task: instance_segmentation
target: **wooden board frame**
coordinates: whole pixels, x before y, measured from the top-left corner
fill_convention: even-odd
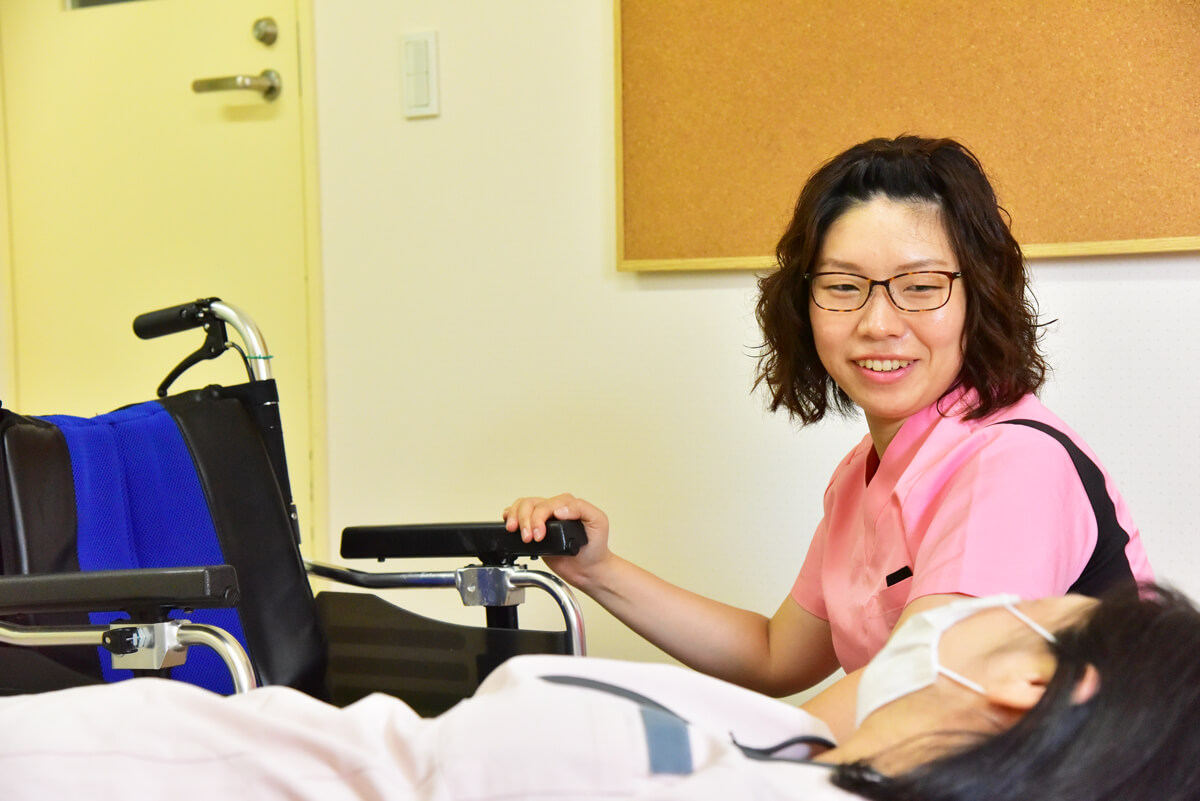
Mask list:
[[[1078,236],[1053,236],[1043,213],[1029,214],[1043,224],[1038,231],[1022,230],[1022,215],[1031,204],[1015,188],[1055,183],[1055,157],[1029,158],[1021,167],[1051,165],[1044,174],[1025,175],[1005,162],[999,148],[974,143],[982,137],[976,125],[973,136],[960,136],[948,120],[920,133],[955,135],[976,150],[991,174],[1006,207],[1013,211],[1014,229],[1029,259],[1192,251],[1200,251],[1200,160],[1193,155],[1176,159],[1147,179],[1147,154],[1135,153],[1140,162],[1125,170],[1108,168],[1109,177],[1130,182],[1129,191],[1121,186],[1082,195],[1082,199],[1063,204],[1073,212],[1063,229]],[[632,173],[627,138],[639,110],[628,105],[622,37],[635,34],[625,30],[622,10],[653,1],[655,10],[671,5],[694,12],[701,7],[690,0],[614,0],[615,112],[617,231],[618,270],[627,271],[659,271],[766,270],[774,266],[772,238],[760,235],[752,247],[709,243],[682,253],[676,244],[648,242],[643,232],[656,229],[655,221],[642,218],[647,206],[636,196],[639,174]],[[1162,43],[1162,56],[1138,63],[1144,74],[1128,76],[1135,93],[1124,99],[1110,97],[1109,117],[1144,118],[1123,126],[1158,132],[1158,140],[1145,139],[1147,153],[1200,153],[1200,48],[1194,57],[1179,58],[1171,43]],[[1176,39],[1195,41],[1200,31],[1200,13],[1191,2],[1159,0],[1160,12],[1176,23]],[[806,173],[841,148],[868,136],[850,137],[809,156],[802,175],[797,174],[791,185],[796,193]],[[1063,86],[1064,98],[1054,99],[1052,81],[1037,82],[1040,102],[1063,105],[1080,90]],[[768,225],[780,231],[795,197],[777,195],[770,207],[780,211]],[[868,135],[891,135],[914,129],[890,130],[886,119],[876,125],[868,118],[846,128],[871,131]],[[673,205],[653,212],[668,224],[656,228],[670,229],[687,210]],[[1131,159],[1128,149],[1117,154],[1097,153],[1089,160],[1102,167]],[[1097,22],[1097,37],[1111,42],[1109,26],[1128,26],[1116,10],[1107,25]],[[687,96],[670,105],[688,127]],[[675,185],[676,177],[665,171],[655,177],[656,186]],[[1072,171],[1074,184],[1090,188],[1095,180]],[[947,10],[968,7],[958,0],[937,0]],[[859,0],[858,6],[891,5],[880,0]],[[1081,237],[1079,219],[1095,222]],[[655,33],[659,37],[675,35],[676,26]],[[723,6],[703,5],[710,17]],[[970,15],[946,14],[947,19],[968,19]],[[1160,180],[1164,189],[1157,195],[1152,191]],[[1041,153],[1046,149],[1030,146],[1030,153]],[[703,219],[694,226],[709,230]],[[708,20],[710,27],[721,28],[716,21]],[[969,5],[980,14],[978,2]]]

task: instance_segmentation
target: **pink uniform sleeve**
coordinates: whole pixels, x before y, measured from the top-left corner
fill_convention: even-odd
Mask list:
[[[828,531],[827,518],[823,518],[814,534],[804,561],[791,592],[792,599],[808,612],[824,620],[830,620],[822,588],[821,577],[825,541]]]
[[[998,426],[980,443],[940,462],[937,470],[924,474],[906,493],[903,508],[906,530],[919,537],[915,550],[914,581],[909,601],[931,594],[956,593],[978,596],[1010,592],[1030,599],[1063,594],[1078,577],[1096,544],[1096,520],[1070,456],[1060,444],[1042,432],[1013,426]]]
[[[871,447],[868,436],[846,455],[834,471],[826,488],[823,498],[823,516],[814,533],[805,558],[791,592],[792,599],[808,612],[824,620],[830,620],[822,577],[826,541],[829,534],[829,521],[834,498],[846,472],[852,470],[857,457],[864,448]]]

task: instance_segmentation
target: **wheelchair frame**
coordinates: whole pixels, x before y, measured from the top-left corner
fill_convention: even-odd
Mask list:
[[[213,648],[230,672],[235,692],[244,692],[258,685],[253,664],[240,642],[222,628],[166,618],[172,610],[236,606],[240,594],[233,566],[217,565],[203,567],[138,570],[103,570],[74,574],[11,575],[0,578],[0,614],[118,610],[131,616],[106,626],[36,626],[0,621],[0,643],[21,646],[96,645],[111,653],[113,667],[152,672],[184,663],[190,645]],[[503,531],[503,524],[441,524],[429,526],[352,527],[343,532],[341,555],[349,559],[462,555],[478,558],[484,563],[450,571],[374,573],[315,561],[303,562],[309,575],[361,588],[380,589],[455,586],[465,606],[485,606],[488,628],[517,629],[516,607],[525,600],[525,588],[536,587],[551,595],[563,615],[569,652],[582,656],[586,651],[582,612],[569,587],[554,575],[516,563],[519,557],[574,554],[587,539],[578,521],[560,521],[544,543],[521,543],[519,535]],[[200,327],[206,332],[205,344],[174,367],[157,389],[158,397],[165,397],[171,384],[190,366],[233,349],[241,354],[251,383],[271,380],[270,353],[260,329],[247,314],[218,298],[208,298],[140,315],[134,322],[134,332],[143,340]],[[288,480],[277,405],[267,404],[269,418],[259,429],[278,478],[297,542],[299,538],[298,520]],[[227,325],[239,334],[245,349],[228,340]]]

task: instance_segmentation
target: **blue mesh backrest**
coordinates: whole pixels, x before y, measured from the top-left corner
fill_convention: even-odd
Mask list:
[[[64,436],[71,459],[78,519],[77,544],[80,570],[153,568],[225,564],[207,501],[189,451],[171,414],[157,402],[148,402],[91,418],[56,416],[42,418],[57,426]],[[232,684],[222,660],[208,648],[192,647],[185,664],[172,670],[173,677],[225,693],[232,692]],[[213,624],[230,632],[245,646],[245,639],[236,609],[196,610],[186,616],[191,622]],[[129,670],[113,670],[109,656],[100,654],[106,680],[113,681],[131,677]],[[123,613],[92,613],[92,624],[105,624],[122,617]]]

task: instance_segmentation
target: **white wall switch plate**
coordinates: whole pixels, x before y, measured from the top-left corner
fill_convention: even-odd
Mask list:
[[[408,33],[403,36],[402,67],[403,82],[402,93],[404,116],[408,118],[419,118],[439,115],[439,99],[437,57],[437,31]]]

